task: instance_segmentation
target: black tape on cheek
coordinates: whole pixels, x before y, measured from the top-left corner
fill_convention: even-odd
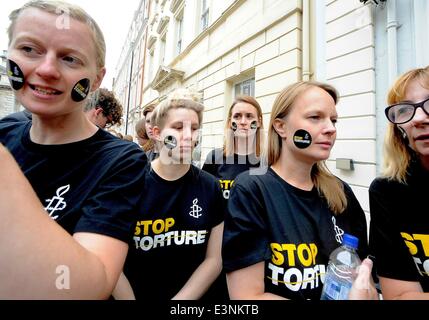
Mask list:
[[[164,137],[164,144],[169,150],[173,149],[177,147],[177,141],[175,137],[171,135]]]
[[[25,78],[23,73],[19,66],[13,61],[9,59],[7,61],[7,74],[11,85],[14,90],[17,90],[21,89],[24,85]]]
[[[76,83],[72,90],[71,95],[73,101],[78,102],[83,101],[88,95],[90,88],[90,80],[86,78],[83,79]]]
[[[296,147],[302,149],[306,148],[310,146],[312,142],[312,138],[309,132],[308,132],[305,130],[301,129],[296,131],[293,137],[293,141]]]
[[[250,129],[255,130],[257,129],[257,121],[252,121],[250,125]]]
[[[232,121],[231,126],[232,130],[235,132],[237,130],[238,126],[236,122],[234,121]]]

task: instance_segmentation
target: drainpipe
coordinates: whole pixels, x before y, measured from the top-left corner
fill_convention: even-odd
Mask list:
[[[302,80],[306,81],[310,80],[311,73],[310,70],[310,5],[309,0],[302,0],[302,16],[303,14],[302,21]]]
[[[398,74],[397,44],[397,29],[399,25],[397,20],[396,13],[396,0],[388,0],[387,3],[387,39],[388,71],[388,75],[389,85],[393,84]]]
[[[134,60],[134,50],[135,48],[134,43],[135,45],[134,41],[132,42],[131,43],[131,61],[129,78],[128,89],[128,97],[126,113],[125,133],[126,134],[128,134],[128,126],[129,116],[130,104],[130,100],[132,81],[133,68]]]
[[[140,96],[139,107],[141,107],[142,106],[144,91],[143,92],[145,83],[144,80],[145,76],[146,58],[147,44],[148,40],[147,39],[149,35],[148,26],[149,16],[151,8],[151,5],[152,1],[150,0],[146,0],[150,2],[148,2],[147,17],[145,17],[146,21],[145,30],[145,37],[143,53],[142,77],[142,78],[140,90],[141,92]],[[141,118],[142,114],[141,110],[139,110],[139,118]],[[146,16],[146,11],[145,14]]]

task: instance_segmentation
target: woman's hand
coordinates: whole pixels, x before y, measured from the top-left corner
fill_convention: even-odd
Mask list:
[[[368,257],[362,261],[362,264],[358,267],[357,272],[357,276],[352,286],[351,290],[349,294],[349,300],[378,300],[378,293],[374,285],[371,274],[373,263]]]

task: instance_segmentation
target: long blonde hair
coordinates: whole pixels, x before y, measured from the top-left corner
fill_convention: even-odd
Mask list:
[[[92,32],[92,37],[94,41],[96,52],[96,57],[97,67],[101,68],[105,66],[106,45],[102,31],[94,19],[80,7],[76,5],[61,1],[41,0],[34,0],[26,3],[21,7],[12,11],[9,16],[10,24],[7,30],[10,46],[16,22],[20,14],[25,10],[29,8],[34,8],[39,9],[45,12],[57,15],[69,15],[69,17],[86,24]]]
[[[390,179],[403,183],[405,183],[408,168],[414,152],[408,145],[408,142],[403,137],[397,125],[389,122],[385,136],[383,149],[384,155],[382,175]],[[407,72],[398,78],[388,93],[387,100],[388,105],[396,104],[404,100],[407,88],[411,81],[418,80],[423,87],[429,89],[429,66],[426,67],[413,69]]]
[[[335,104],[338,102],[338,94],[335,88],[330,85],[313,81],[300,81],[289,86],[282,90],[276,98],[273,105],[268,132],[268,140],[267,157],[268,165],[271,166],[279,160],[282,146],[282,139],[274,128],[274,121],[279,118],[285,119],[292,109],[297,99],[310,88],[317,87],[327,92],[334,100]],[[313,182],[319,193],[325,198],[330,209],[336,214],[343,212],[347,206],[347,200],[342,182],[329,171],[324,161],[319,161],[312,167],[311,176]]]
[[[224,133],[224,137],[223,152],[224,156],[232,156],[235,151],[235,146],[234,133],[231,129],[231,125],[232,111],[234,107],[237,103],[246,103],[252,105],[256,109],[257,113],[257,117],[260,124],[255,133],[256,137],[256,145],[255,152],[257,157],[260,157],[262,152],[264,149],[263,123],[262,118],[262,111],[261,107],[255,98],[245,95],[240,95],[235,98],[232,104],[229,109],[227,119],[225,124]]]

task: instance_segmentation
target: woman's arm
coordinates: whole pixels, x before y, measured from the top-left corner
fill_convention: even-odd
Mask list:
[[[227,279],[228,289],[231,300],[286,300],[285,298],[277,295],[265,292],[264,279],[264,273],[265,261],[260,262],[252,265],[229,273],[227,273]]]
[[[383,277],[379,277],[383,299],[386,300],[429,300],[429,293],[424,293],[419,282],[407,281],[400,280]]]
[[[212,229],[207,248],[205,260],[201,263],[178,293],[171,299],[176,300],[192,300],[201,298],[215,280],[219,275],[222,269],[221,247],[222,243],[223,226],[223,222]]]
[[[135,300],[135,296],[132,288],[127,278],[124,274],[122,271],[115,288],[112,294],[112,295],[115,299],[116,300]]]
[[[89,299],[108,298],[116,283],[123,266],[128,247],[125,242],[103,235],[92,233],[76,233],[73,237],[47,215],[34,191],[10,153],[0,143],[0,257],[0,299]]]

